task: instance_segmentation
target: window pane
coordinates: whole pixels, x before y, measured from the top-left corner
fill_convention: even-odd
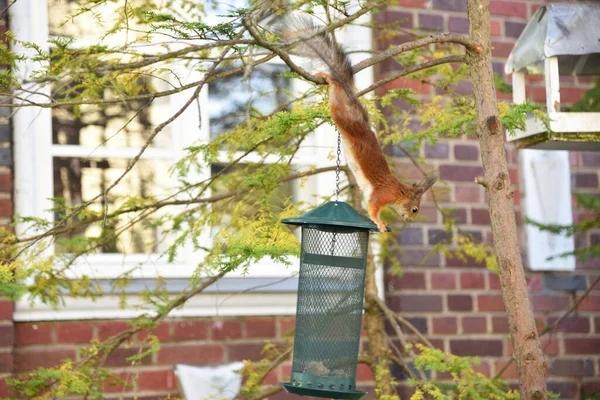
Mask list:
[[[121,159],[109,159],[55,158],[53,163],[54,179],[54,197],[64,199],[65,206],[73,206],[92,199],[113,183],[125,170],[129,160]],[[100,237],[103,233],[108,234],[94,251],[98,253],[150,253],[158,251],[160,238],[157,228],[151,226],[152,217],[130,227],[132,221],[140,214],[130,213],[119,216],[118,221],[107,221],[95,223],[83,229],[76,230],[61,236],[56,247],[57,252],[74,252],[74,240],[66,244],[65,240],[84,236],[89,238]],[[106,200],[109,213],[113,212],[133,197],[147,198],[154,195],[164,195],[169,188],[164,185],[171,179],[168,175],[168,163],[155,160],[139,160],[133,169],[109,193]],[[101,212],[104,207],[101,197],[91,205],[90,211]],[[56,212],[54,218],[59,219],[65,214]]]
[[[218,80],[209,85],[209,103],[210,135],[212,140],[220,134],[235,127],[251,116],[263,115],[268,114],[290,99],[288,94],[291,86],[290,78],[285,78],[279,75],[286,69],[283,65],[271,64],[263,64],[253,68],[251,75],[243,80],[244,73],[235,74]]]
[[[98,146],[103,146],[116,148],[129,147],[139,148],[144,145],[152,134],[155,127],[170,117],[172,110],[169,106],[167,97],[155,99],[151,104],[148,100],[131,101],[111,104],[102,106],[94,105],[81,105],[76,115],[74,107],[62,108],[56,108],[52,109],[53,135],[53,144],[70,145],[79,145],[94,148]],[[165,127],[153,140],[150,147],[170,149],[172,143],[169,127]],[[109,90],[103,90],[103,98],[107,99],[114,98]],[[52,92],[57,95],[57,90]]]

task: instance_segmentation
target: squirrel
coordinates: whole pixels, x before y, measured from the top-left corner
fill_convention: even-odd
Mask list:
[[[380,213],[385,206],[391,206],[406,221],[411,221],[418,215],[421,196],[437,181],[437,176],[430,176],[424,181],[410,185],[403,183],[392,173],[378,140],[370,125],[368,113],[360,103],[355,93],[353,71],[348,55],[340,45],[335,42],[329,33],[319,33],[323,29],[316,25],[311,17],[296,12],[287,16],[279,31],[282,37],[294,46],[293,51],[297,55],[319,60],[323,63],[327,72],[319,72],[314,75],[323,77],[330,87],[329,99],[331,116],[341,135],[347,157],[348,165],[367,201],[367,208],[369,216],[381,232],[387,232],[387,227],[380,218]]]

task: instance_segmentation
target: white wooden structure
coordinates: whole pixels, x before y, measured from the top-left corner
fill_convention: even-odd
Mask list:
[[[546,101],[549,126],[545,126],[539,119],[532,116],[528,118],[525,130],[507,136],[507,140],[514,143],[518,148],[530,148],[552,150],[563,150],[600,151],[600,113],[588,112],[561,112],[561,104],[559,75],[600,75],[600,41],[597,34],[600,28],[600,4],[550,4],[539,8],[525,28],[508,58],[505,68],[506,73],[513,74],[512,81],[514,101],[519,104],[525,101],[525,74],[545,74]]]

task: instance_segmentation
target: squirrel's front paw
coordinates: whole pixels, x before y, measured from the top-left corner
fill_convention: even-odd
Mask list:
[[[379,221],[377,224],[378,228],[381,233],[385,233],[387,232],[387,228],[385,224],[383,222]]]

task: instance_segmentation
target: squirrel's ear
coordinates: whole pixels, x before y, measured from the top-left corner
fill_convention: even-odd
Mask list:
[[[424,192],[433,186],[437,180],[437,175],[433,175],[431,176],[430,176],[423,182],[419,184],[419,186],[422,190],[422,192]]]

